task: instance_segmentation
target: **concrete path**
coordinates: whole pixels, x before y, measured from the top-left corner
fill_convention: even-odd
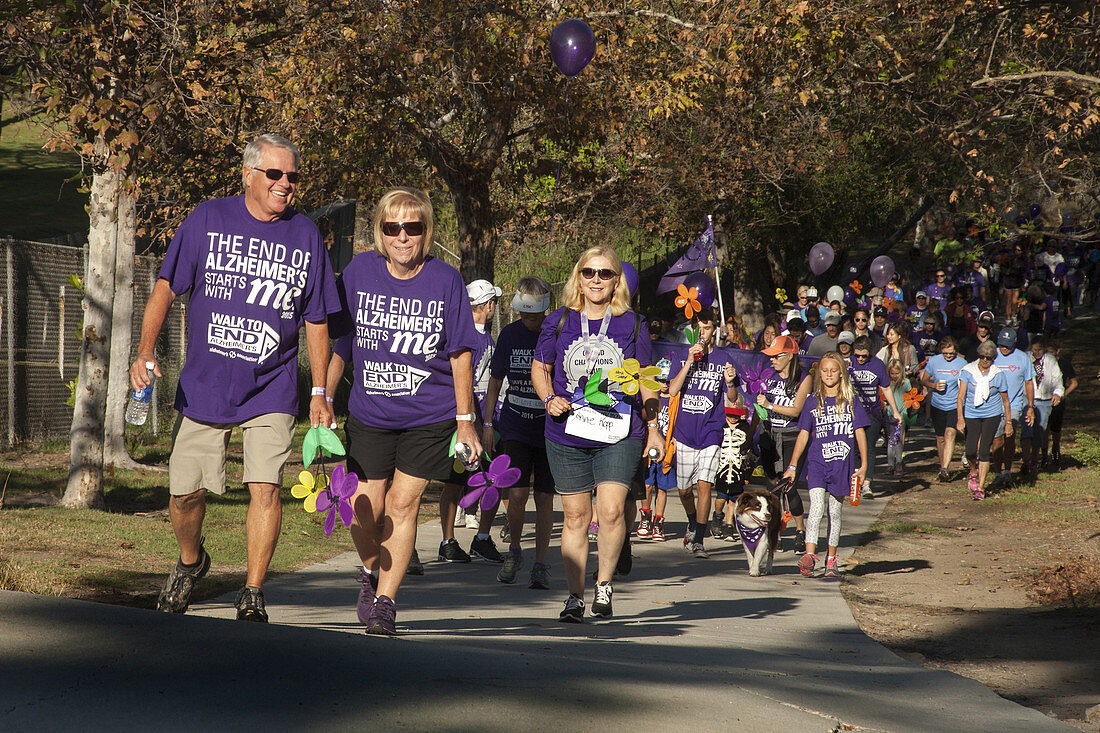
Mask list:
[[[566,595],[555,534],[551,591],[528,590],[526,567],[513,587],[495,581],[497,566],[478,561],[458,566],[435,562],[439,525],[425,524],[417,541],[427,574],[407,579],[398,602],[399,639],[366,638],[355,618],[355,557],[351,554],[269,581],[265,589],[272,625],[233,622],[232,596],[195,606],[186,617],[15,593],[0,593],[0,730],[222,730],[349,729],[441,731],[587,730],[802,731],[1033,731],[1073,729],[1004,699],[977,682],[945,672],[926,670],[896,656],[860,632],[835,582],[800,577],[793,552],[777,553],[775,575],[750,579],[741,547],[709,540],[710,559],[695,559],[683,551],[679,537],[663,543],[636,543],[634,572],[615,583],[614,619],[567,626],[556,621]],[[844,557],[885,502],[878,499],[844,511]],[[467,548],[473,531],[459,528],[456,535]]]

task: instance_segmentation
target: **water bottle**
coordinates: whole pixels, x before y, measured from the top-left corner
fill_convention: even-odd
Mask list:
[[[646,455],[647,458],[652,461],[657,459],[660,454],[659,450],[655,447],[651,447],[648,451]]]
[[[142,389],[132,391],[125,413],[125,421],[130,424],[139,426],[145,424],[150,409],[152,392],[156,377],[154,373],[155,362],[147,361],[146,366],[149,382],[148,386]]]
[[[461,442],[455,443],[455,457],[468,469],[472,470],[478,466],[478,461],[476,456],[474,455],[471,447]]]
[[[849,502],[851,506],[859,506],[861,497],[861,482],[858,473],[853,473],[850,482]]]

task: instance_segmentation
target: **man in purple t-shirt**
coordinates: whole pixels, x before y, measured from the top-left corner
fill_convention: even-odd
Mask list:
[[[861,495],[863,499],[875,498],[870,484],[874,476],[875,445],[883,427],[883,413],[880,399],[885,399],[892,411],[893,419],[898,422],[902,419],[894,399],[886,369],[882,361],[871,354],[872,343],[869,337],[864,336],[856,339],[853,345],[853,358],[849,366],[849,371],[854,389],[867,415],[869,423],[866,434],[867,438],[867,471]]]
[[[243,195],[203,202],[188,216],[172,240],[145,310],[137,357],[129,372],[135,391],[148,385],[147,367],[161,377],[153,348],[175,296],[189,292],[187,358],[179,378],[175,406],[179,414],[173,433],[173,447],[169,464],[170,516],[181,554],[157,601],[157,610],[182,614],[187,609],[194,583],[208,572],[212,560],[203,545],[202,530],[207,492],[225,493],[225,453],[231,429],[241,426],[244,438],[244,482],[251,496],[246,523],[248,562],[246,580],[235,601],[238,619],[267,622],[262,585],[280,532],[282,512],[279,496],[283,467],[290,452],[298,400],[297,352],[300,328],[305,327],[313,387],[309,413],[312,426],[333,424],[333,411],[324,389],[328,359],[328,314],[341,310],[327,253],[316,225],[289,206],[298,182],[299,153],[289,139],[263,134],[245,148],[243,160]]]

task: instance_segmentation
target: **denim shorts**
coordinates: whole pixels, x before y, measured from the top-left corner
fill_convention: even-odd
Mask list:
[[[630,489],[639,473],[643,440],[626,438],[616,443],[594,448],[582,448],[563,445],[546,439],[546,452],[558,494],[573,494],[593,491],[596,486],[606,483],[618,484]]]
[[[1028,426],[1025,420],[1021,426],[1022,438],[1030,438],[1034,437],[1047,429],[1052,411],[1052,401],[1035,399],[1035,426]]]
[[[1011,409],[1011,418],[1015,437],[1020,438],[1024,437],[1021,432],[1021,426],[1027,423],[1022,419],[1024,416],[1024,409]],[[995,433],[995,438],[1000,438],[1004,436],[1005,432],[1005,418],[1002,416]],[[991,397],[995,396],[991,394]]]

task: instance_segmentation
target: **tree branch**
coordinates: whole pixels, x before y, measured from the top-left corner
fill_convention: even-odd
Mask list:
[[[975,88],[1000,83],[1013,82],[1046,77],[1062,79],[1082,84],[1100,86],[1100,78],[1067,71],[1041,71],[1021,74],[993,77],[986,76],[972,82],[970,87]]]
[[[656,18],[689,29],[699,31],[706,30],[705,26],[702,26],[685,21],[668,14],[656,11],[641,9],[630,11],[609,11],[593,13],[589,13],[589,17],[610,17],[633,16],[642,16]]]

